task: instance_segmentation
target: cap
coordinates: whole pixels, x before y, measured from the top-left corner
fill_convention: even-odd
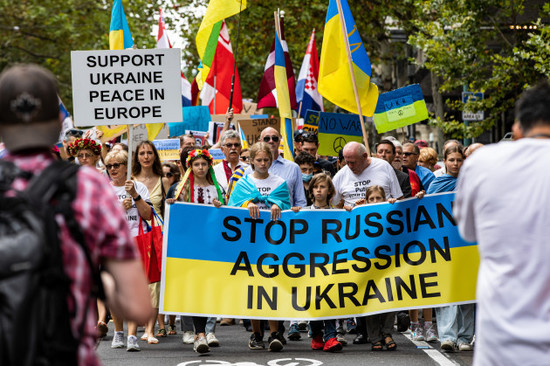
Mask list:
[[[414,143],[417,147],[422,148],[429,147],[428,143],[424,140],[416,140]]]
[[[294,139],[295,140],[296,140],[298,136],[299,137],[303,135],[305,131],[304,130],[300,128],[295,131],[293,135]]]
[[[0,74],[0,129],[7,148],[11,151],[26,148],[51,146],[58,140],[61,127],[59,111],[59,102],[57,94],[57,83],[53,73],[37,65],[29,64],[22,64],[11,67]]]

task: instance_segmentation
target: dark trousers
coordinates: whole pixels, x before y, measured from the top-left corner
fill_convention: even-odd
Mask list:
[[[368,316],[365,319],[367,331],[368,336],[372,344],[383,340],[385,337],[390,336],[393,329],[395,318],[395,312],[389,312],[391,313],[386,313]]]

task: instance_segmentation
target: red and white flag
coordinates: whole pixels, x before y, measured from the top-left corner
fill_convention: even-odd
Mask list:
[[[272,107],[278,107],[274,73],[275,61],[275,38],[265,65],[263,77],[261,81],[260,88],[257,100],[258,102],[257,108]],[[282,47],[284,52],[289,94],[290,99],[291,109],[296,109],[297,105],[295,91],[295,77],[291,62],[287,44],[284,35],[284,25],[283,18],[280,19],[281,36],[280,36]]]
[[[169,40],[166,30],[162,9],[159,9],[159,27],[157,39],[157,48],[173,48]],[[191,106],[191,85],[185,77],[181,71],[181,78],[182,100],[182,107]]]
[[[202,105],[209,106],[210,114],[225,114],[229,107],[229,102],[231,91],[231,83],[235,61],[227,27],[224,20],[220,30],[217,47],[209,73],[201,92]],[[232,105],[235,114],[240,113],[242,109],[242,98],[239,75],[235,67],[235,77],[233,98]]]

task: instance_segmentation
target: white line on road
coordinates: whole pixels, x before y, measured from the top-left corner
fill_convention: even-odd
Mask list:
[[[428,349],[424,350],[425,353],[436,362],[440,365],[443,366],[455,366],[460,364],[448,358],[440,352],[438,350],[431,348],[432,349]]]

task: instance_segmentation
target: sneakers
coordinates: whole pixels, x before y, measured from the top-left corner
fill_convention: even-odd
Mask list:
[[[411,333],[411,337],[413,341],[424,341],[425,339],[423,329],[420,324],[420,323],[416,322],[418,323],[411,323],[411,329],[410,327]]]
[[[473,351],[473,346],[471,344],[465,343],[461,343],[460,345],[459,343],[458,349],[461,351]]]
[[[298,323],[298,327],[299,331],[303,332],[307,332],[308,330],[308,322],[306,321],[301,321]]]
[[[399,312],[396,317],[397,321],[397,331],[400,332],[406,332],[409,328],[411,324],[410,319],[408,312]]]
[[[336,340],[342,345],[347,345],[347,340],[345,338],[344,334],[338,333],[337,332]]]
[[[283,342],[281,341],[281,337],[279,333],[274,331],[268,339],[269,346],[268,347],[268,351],[274,352],[278,352],[282,350],[283,348]]]
[[[114,334],[111,346],[111,348],[115,349],[118,348],[124,348],[124,332],[119,332],[115,331]]]
[[[206,335],[206,339],[208,346],[213,347],[219,347],[220,344],[214,333],[209,333]]]
[[[206,339],[203,335],[203,337],[197,337],[194,341],[194,351],[200,354],[208,353],[210,350]]]
[[[324,348],[325,344],[322,335],[319,334],[312,338],[311,345],[312,350],[321,350]]]
[[[249,346],[249,349],[254,350],[261,350],[265,349],[265,344],[263,340],[263,337],[258,333],[253,333],[250,338],[248,346]]]
[[[424,326],[424,331],[426,342],[434,342],[438,341],[438,338],[435,331],[433,323],[425,323]]]
[[[185,344],[193,344],[194,342],[194,338],[195,336],[193,331],[185,331],[183,334],[182,338],[182,342]]]
[[[288,339],[292,341],[297,341],[301,339],[301,337],[299,327],[297,323],[294,323],[290,325],[290,326],[288,334]]]
[[[457,350],[457,346],[454,342],[450,340],[446,340],[441,343],[441,350],[445,351],[446,352],[454,352]]]
[[[338,339],[336,338],[330,338],[325,343],[323,349],[323,351],[328,352],[338,352],[342,350],[342,344],[336,340]]]
[[[351,318],[346,320],[346,328],[348,333],[352,334],[356,334],[357,332],[356,330],[357,326],[353,318]]]
[[[130,352],[139,352],[140,350],[140,348],[138,344],[138,339],[136,336],[132,335],[129,335],[127,341],[127,351]]]

